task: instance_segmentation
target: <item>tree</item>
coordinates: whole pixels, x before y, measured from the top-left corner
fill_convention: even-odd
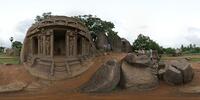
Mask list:
[[[11,37],[8,39],[11,41],[11,45],[12,43],[14,39],[15,38]]]
[[[115,28],[114,24],[112,22],[106,21],[105,21],[101,19],[96,16],[90,15],[80,15],[78,16],[74,16],[74,18],[76,18],[84,23],[85,23],[85,24],[88,28],[91,33],[91,35],[94,42],[96,40],[96,36],[99,34],[105,33],[109,36],[108,37],[110,36],[110,38],[114,38],[111,36],[114,36],[118,33],[114,31],[113,28]]]
[[[20,55],[21,47],[22,49],[22,43],[18,41],[14,41],[12,44],[12,49],[14,50],[14,54],[18,56]]]
[[[22,43],[18,41],[14,41],[12,44],[12,48],[15,49],[13,48],[20,49],[22,48]]]
[[[3,53],[5,48],[6,47],[0,47],[0,53]]]
[[[159,54],[160,53],[163,53],[162,47],[159,46],[156,42],[152,40],[147,36],[145,36],[141,34],[139,34],[137,38],[133,43],[133,48],[134,50],[138,50],[143,49],[144,50],[148,50],[152,49],[153,50],[157,50]]]
[[[170,47],[171,48],[164,48],[163,50],[165,54],[174,54],[176,50],[175,49]]]
[[[39,22],[50,17],[52,13],[50,12],[46,12],[48,13],[43,13],[42,16],[38,15],[36,16],[35,21],[35,22]]]

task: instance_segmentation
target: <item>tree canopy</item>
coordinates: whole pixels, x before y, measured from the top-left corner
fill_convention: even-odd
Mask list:
[[[18,41],[14,41],[12,44],[12,48],[15,49],[21,50],[22,46],[22,43]]]
[[[159,44],[152,40],[147,36],[145,36],[141,34],[139,34],[137,38],[133,43],[133,48],[134,50],[138,50],[143,49],[144,50],[148,50],[153,49],[151,50],[156,50],[160,53],[163,53],[161,45],[160,47]]]
[[[3,53],[5,48],[6,47],[0,47],[0,53]]]
[[[90,15],[80,15],[78,16],[74,16],[74,18],[76,18],[83,22],[88,27],[89,31],[91,31],[92,38],[95,40],[97,35],[100,34],[105,33],[109,36],[107,37],[113,38],[116,34],[117,36],[117,31],[116,33],[113,29],[115,28],[115,26],[112,22],[108,21],[105,21],[101,19],[96,16]]]
[[[51,16],[52,13],[50,12],[45,12],[47,13],[43,13],[41,16],[39,15],[36,16],[35,21],[36,22],[42,21],[42,20],[47,18]]]
[[[190,45],[186,46],[181,45],[181,48],[180,48],[183,53],[200,53],[200,47],[198,47],[194,44],[188,44]]]

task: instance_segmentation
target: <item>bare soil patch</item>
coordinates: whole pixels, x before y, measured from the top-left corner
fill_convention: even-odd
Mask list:
[[[89,94],[85,93],[79,93],[73,90],[88,81],[90,78],[101,65],[102,64],[110,59],[114,58],[118,60],[119,61],[127,54],[111,53],[109,55],[96,57],[93,61],[95,62],[89,69],[89,70],[85,72],[81,75],[71,79],[60,81],[47,81],[38,79],[33,77],[24,69],[22,65],[18,65],[6,66],[0,65],[0,85],[2,85],[7,84],[14,81],[20,81],[27,82],[31,84],[32,82],[36,82],[43,86],[47,86],[38,90],[32,91],[25,91],[14,93],[8,93],[0,94],[0,100],[152,100],[150,99],[157,100],[170,100],[190,100],[194,99],[198,100],[200,99],[200,95],[198,94],[189,94],[181,92],[180,89],[184,88],[187,89],[190,87],[196,87],[200,86],[200,63],[196,62],[192,62],[193,67],[195,72],[195,74],[194,78],[192,82],[188,84],[179,86],[172,86],[165,83],[161,81],[158,87],[152,90],[144,91],[119,90],[117,89],[114,91],[110,93]]]

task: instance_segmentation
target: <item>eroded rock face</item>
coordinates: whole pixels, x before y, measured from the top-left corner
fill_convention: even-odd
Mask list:
[[[117,35],[113,36],[115,37],[109,38],[108,39],[109,43],[110,41],[112,51],[115,52],[121,52],[122,50],[122,43],[121,38]]]
[[[27,85],[27,83],[21,82],[15,82],[5,85],[0,86],[0,93],[13,92],[15,92],[23,90]]]
[[[97,49],[99,49],[101,51],[106,51],[110,50],[110,45],[109,47],[108,39],[105,33],[99,33],[97,36],[96,45]]]
[[[141,55],[137,56],[137,55],[133,53],[131,53],[127,54],[127,55],[124,59],[128,64],[135,65],[139,65],[143,67],[147,67],[150,66],[151,62],[150,58],[146,55]]]
[[[91,79],[82,86],[80,87],[80,91],[83,92],[107,92],[112,91],[115,87],[116,89],[117,84],[119,83],[120,77],[120,67],[117,61],[115,60],[110,60],[108,61],[99,68],[96,72],[91,78]]]
[[[132,51],[132,49],[131,45],[129,41],[123,38],[121,39],[122,43],[122,52],[127,52],[128,53]]]
[[[155,88],[158,84],[158,80],[157,76],[152,73],[150,69],[151,68],[147,68],[135,66],[131,65],[126,62],[123,62],[121,67],[122,71],[121,79],[120,82],[120,86],[124,88],[129,88],[139,90],[143,90]]]
[[[187,60],[171,60],[173,61],[166,62],[165,66],[167,66],[164,69],[165,71],[163,75],[163,77],[164,81],[165,81],[170,84],[177,85],[190,82],[191,81],[192,81],[194,74],[193,70],[191,66],[192,65],[188,63]]]
[[[181,71],[180,71],[175,68],[171,66],[168,66],[167,70],[166,68],[166,71],[163,76],[164,81],[170,84],[179,85],[177,84],[182,84],[183,82],[183,77],[181,73]]]

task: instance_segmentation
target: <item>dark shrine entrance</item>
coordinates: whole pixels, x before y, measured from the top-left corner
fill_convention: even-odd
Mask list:
[[[77,40],[77,54],[80,55],[82,54],[82,39],[80,35],[78,35]]]
[[[65,34],[66,36],[66,30],[54,30],[54,51],[53,49],[54,53],[54,56],[65,56],[66,54],[66,43],[65,36],[66,38]]]
[[[36,55],[38,54],[38,38],[37,37],[33,37],[33,41],[32,39],[33,45],[32,46],[33,54]]]

